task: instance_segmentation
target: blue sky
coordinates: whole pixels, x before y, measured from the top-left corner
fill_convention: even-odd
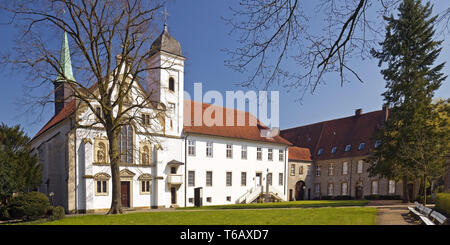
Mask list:
[[[193,95],[193,83],[198,82],[203,83],[203,91],[210,90],[217,90],[223,92],[230,90],[239,90],[244,89],[236,84],[245,79],[248,75],[235,72],[224,66],[224,60],[229,57],[221,50],[225,48],[232,48],[236,43],[236,37],[229,35],[230,27],[225,24],[221,16],[230,17],[229,5],[238,1],[206,0],[185,0],[181,1],[172,1],[167,4],[169,31],[181,44],[183,55],[187,57],[185,65],[185,89]],[[381,109],[382,103],[381,93],[385,91],[385,82],[382,77],[376,60],[365,60],[353,59],[352,63],[357,65],[358,71],[365,83],[361,83],[354,79],[342,86],[337,75],[327,76],[326,84],[319,86],[314,94],[307,93],[302,102],[297,102],[300,92],[277,88],[280,92],[280,125],[281,129],[289,128],[326,120],[353,115],[356,108],[362,108],[363,112],[367,112]],[[2,105],[0,109],[0,121],[10,125],[21,124],[28,136],[33,136],[46,122],[52,116],[53,108],[48,107],[39,123],[24,115],[26,108],[21,105],[24,77],[19,74],[12,73],[7,70],[1,70],[1,79],[0,100]],[[0,53],[11,49],[16,33],[10,25],[0,24],[0,30],[2,37],[0,41]],[[447,79],[436,93],[436,97],[448,98],[450,93],[449,78]],[[440,55],[439,62],[450,60],[450,43],[447,39],[443,44],[443,50]],[[441,10],[448,7],[448,0],[431,1],[435,6],[434,10]],[[444,68],[444,74],[450,74],[450,62]],[[1,22],[5,23],[5,17],[1,16]]]

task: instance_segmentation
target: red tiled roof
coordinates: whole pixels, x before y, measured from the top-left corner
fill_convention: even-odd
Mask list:
[[[65,106],[60,112],[49,120],[43,127],[33,138],[34,139],[36,138],[49,129],[65,119],[72,114],[75,110],[75,100],[73,100],[66,104]]]
[[[273,143],[287,144],[291,146],[291,143],[279,136],[277,136],[270,138],[262,137],[260,134],[260,129],[268,129],[258,121],[254,116],[247,112],[243,112],[233,109],[229,111],[225,109],[221,110],[225,113],[223,115],[224,123],[230,111],[234,113],[234,125],[237,125],[238,114],[243,113],[245,114],[245,122],[244,126],[208,126],[204,125],[200,126],[194,126],[194,104],[202,105],[202,112],[206,109],[213,105],[191,101],[185,100],[185,112],[184,121],[185,125],[189,125],[189,119],[191,119],[191,126],[184,126],[184,131],[188,133],[196,133],[201,134],[236,138]],[[33,138],[34,139],[72,114],[75,110],[75,100],[72,100],[55,116],[48,121],[44,126]],[[250,118],[255,120],[258,124],[256,126],[252,126],[248,123]],[[190,103],[192,106],[190,118],[187,109]]]
[[[230,110],[226,108],[200,102],[185,100],[184,105],[184,133],[193,133],[226,137],[244,139],[258,141],[291,145],[292,144],[280,136],[276,136],[271,138],[262,137],[260,133],[260,129],[269,129],[260,123],[254,116],[247,112],[239,111],[235,109]],[[201,116],[207,110],[217,109],[222,110],[222,118],[223,126],[214,125],[210,126],[206,125],[201,118],[195,118],[195,107],[201,109]],[[226,126],[226,119],[229,119],[234,115],[234,121],[232,126]],[[238,125],[238,116],[245,116],[245,121],[242,126]],[[253,119],[258,125],[250,125]],[[199,126],[195,125],[195,120],[199,120]],[[216,118],[214,113],[212,118]],[[189,108],[191,108],[189,112]]]
[[[290,146],[289,149],[289,155],[288,159],[290,160],[303,161],[312,161],[311,158],[310,150],[307,148],[303,148],[295,146]]]
[[[283,130],[281,131],[280,135],[292,143],[296,146],[309,148],[311,152],[313,160],[320,160],[367,155],[374,146],[374,142],[373,138],[377,129],[383,125],[385,116],[384,110],[376,111],[344,118],[321,122],[309,125]],[[365,143],[364,149],[358,150],[359,143]],[[345,147],[350,144],[352,150],[345,152]],[[319,156],[316,154],[321,147],[324,152]],[[333,147],[337,147],[336,153],[331,152]]]

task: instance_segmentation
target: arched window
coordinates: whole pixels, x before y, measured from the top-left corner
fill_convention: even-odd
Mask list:
[[[144,165],[149,165],[150,161],[150,152],[148,146],[144,146],[142,150],[141,159],[141,163]]]
[[[131,125],[126,125],[128,126],[123,126],[118,136],[118,150],[121,155],[121,162],[126,163],[133,163],[133,129]]]
[[[174,92],[175,90],[175,81],[173,77],[170,77],[169,80],[169,90]]]
[[[107,162],[106,161],[106,148],[104,143],[102,142],[101,141],[98,145],[97,156],[97,161],[101,163]]]

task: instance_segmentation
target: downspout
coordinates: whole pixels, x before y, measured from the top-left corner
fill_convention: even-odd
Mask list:
[[[77,150],[76,141],[77,137],[76,136],[76,126],[74,129],[74,165],[75,163],[74,170],[74,179],[75,183],[74,187],[75,195],[75,212],[78,213],[77,202],[77,195],[78,197],[77,188],[77,169],[78,171],[77,164],[77,153],[76,148]]]
[[[187,139],[188,135],[186,135],[185,138],[185,151],[184,149],[185,153],[185,169],[184,173],[185,171],[184,178],[185,178],[184,185],[184,190],[185,188],[184,195],[185,193],[184,198],[184,203],[186,208],[187,206]]]
[[[288,153],[288,146],[285,147],[285,151],[284,155],[285,153],[284,161],[285,159],[284,168],[284,177],[283,175],[284,179],[285,177],[284,192],[285,197],[287,194],[286,194],[288,186],[287,175],[287,167],[288,155],[287,151]]]

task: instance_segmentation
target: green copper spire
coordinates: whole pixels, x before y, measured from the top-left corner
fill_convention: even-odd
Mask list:
[[[75,81],[75,79],[73,75],[72,68],[70,52],[68,42],[67,34],[64,30],[64,35],[62,44],[61,49],[60,61],[60,65],[62,69],[62,72],[68,80]],[[56,80],[57,82],[63,80],[63,78],[59,73]]]

